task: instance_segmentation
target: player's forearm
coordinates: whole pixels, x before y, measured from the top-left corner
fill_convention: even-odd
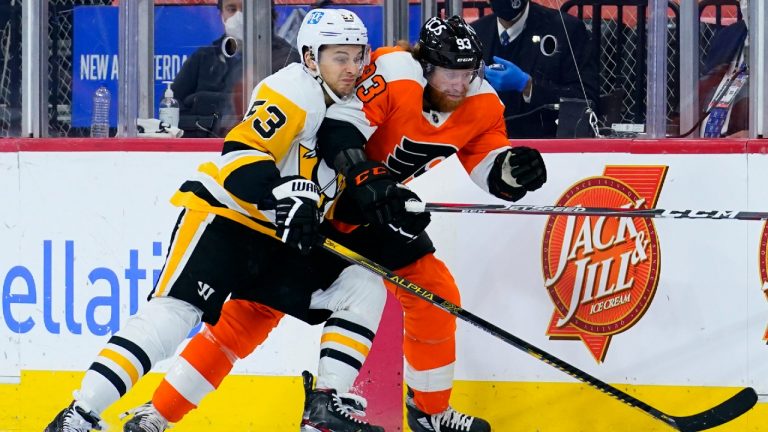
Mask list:
[[[317,134],[317,144],[318,156],[330,167],[334,168],[338,172],[345,175],[351,166],[357,163],[367,160],[363,150],[366,142],[365,138],[354,125],[344,121],[334,119],[326,118],[321,125]]]

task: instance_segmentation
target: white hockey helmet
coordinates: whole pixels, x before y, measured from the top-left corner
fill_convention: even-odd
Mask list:
[[[355,13],[345,9],[314,9],[309,11],[303,20],[297,36],[297,45],[298,51],[304,64],[304,48],[307,47],[311,52],[313,59],[318,60],[320,47],[324,45],[359,45],[368,46],[368,35],[367,28]]]

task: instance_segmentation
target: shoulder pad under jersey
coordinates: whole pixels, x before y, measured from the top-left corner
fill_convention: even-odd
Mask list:
[[[292,63],[261,81],[252,94],[251,100],[257,92],[258,86],[265,85],[288,99],[308,113],[315,112],[325,112],[325,104],[324,93],[320,84],[305,70],[303,65],[296,63]]]
[[[423,87],[426,82],[423,75],[423,70],[419,62],[414,59],[410,53],[401,49],[385,48],[378,48],[374,54],[372,60],[376,67],[376,74],[382,75],[386,82],[392,82],[398,80],[412,80],[417,82]]]

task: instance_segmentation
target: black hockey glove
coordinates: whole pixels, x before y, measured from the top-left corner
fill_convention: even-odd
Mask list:
[[[387,167],[382,163],[371,161],[363,161],[351,166],[346,175],[347,191],[356,203],[366,222],[372,224],[385,225],[390,223],[404,213],[404,198],[398,191],[398,184]]]
[[[402,212],[400,216],[394,219],[388,226],[396,232],[412,240],[424,231],[431,221],[431,214],[427,212],[418,213]],[[403,201],[403,203],[411,201],[421,202],[418,196],[412,191],[404,185],[398,185],[398,193]]]
[[[297,249],[303,254],[307,254],[310,250],[319,240],[318,229],[321,217],[318,205],[319,197],[319,188],[315,183],[300,176],[281,177],[275,184],[272,190],[271,196],[259,203],[259,208],[267,210],[274,209],[275,215],[276,235],[287,245]]]
[[[542,157],[538,150],[527,147],[514,147],[498,155],[495,160],[488,179],[489,190],[495,196],[508,201],[517,201],[524,197],[527,192],[539,189],[547,180],[546,168]]]

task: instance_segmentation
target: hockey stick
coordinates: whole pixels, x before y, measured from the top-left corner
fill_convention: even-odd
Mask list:
[[[727,210],[671,210],[655,208],[647,209],[612,208],[569,206],[486,204],[440,203],[426,203],[409,200],[406,204],[406,211],[413,212],[484,213],[505,214],[538,215],[571,216],[594,216],[687,219],[706,219],[719,220],[723,219],[736,220],[768,220],[768,212],[739,211]]]
[[[712,408],[690,416],[679,417],[669,415],[655,408],[538,348],[433,293],[397,275],[393,272],[345,247],[327,238],[323,242],[324,248],[351,263],[358,265],[425,300],[453,315],[533,356],[540,360],[609,395],[630,406],[635,407],[678,430],[687,432],[700,431],[718,426],[733,420],[751,409],[757,403],[757,395],[754,389],[750,387],[744,388],[727,400]]]

